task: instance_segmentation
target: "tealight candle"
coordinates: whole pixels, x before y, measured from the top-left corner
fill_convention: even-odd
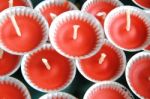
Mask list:
[[[99,82],[109,80],[113,80],[113,81],[119,78],[123,73],[125,69],[126,63],[126,58],[124,52],[121,50],[112,45],[109,41],[105,40],[102,40],[102,45],[103,43],[102,47],[97,54],[91,57],[85,59],[77,60],[76,62],[78,69],[83,76],[89,80],[93,82]]]
[[[150,93],[149,95],[150,89],[150,54],[147,52],[141,52],[137,54],[132,57],[129,61],[126,68],[126,76],[127,82],[132,91],[141,99],[150,99]]]
[[[4,76],[8,76],[11,75],[17,71],[20,66],[21,58],[21,56],[18,56],[10,54],[6,52],[1,49],[0,50],[0,77]]]
[[[52,92],[54,93],[49,93],[45,95],[44,95],[38,99],[78,99],[73,96],[67,93],[63,92]]]
[[[87,0],[83,5],[81,10],[84,11],[85,11],[93,15],[98,19],[100,23],[102,23],[103,26],[104,22],[104,21],[107,15],[111,10],[115,8],[124,5],[118,0]]]
[[[30,92],[29,94],[28,90],[23,83],[16,79],[11,77],[1,77],[0,80],[0,90],[1,88],[0,93],[0,99],[13,99],[11,98],[16,99],[31,99]]]
[[[128,6],[124,6],[116,8],[109,13],[106,18],[104,25],[104,29],[107,37],[111,42],[112,43],[119,48],[120,48],[127,51],[138,51],[142,49],[148,45],[150,36],[150,20],[146,13],[142,10],[136,7]]]
[[[127,88],[120,84],[116,82],[103,82],[95,84],[89,88],[85,94],[83,99],[134,99],[132,95],[128,90]]]
[[[77,10],[78,9],[74,4],[69,1],[65,0],[48,0],[46,1],[47,0],[43,1],[36,6],[35,9],[36,10],[38,11],[45,17],[49,24],[50,25],[54,18],[61,14],[61,13],[71,10]]]
[[[104,36],[103,33],[103,29],[99,22],[97,21],[95,17],[85,12],[77,11],[71,11],[65,12],[62,14],[56,17],[54,21],[52,22],[49,33],[50,40],[53,46],[56,50],[58,52],[62,55],[69,58],[79,58],[81,59],[89,57],[97,53],[101,46],[100,40],[105,37]]]
[[[150,9],[150,0],[132,0],[135,4],[142,8],[146,9]]]
[[[24,7],[13,7],[7,9],[0,14],[0,40],[1,48],[10,53],[18,55],[22,55],[26,53],[31,52],[35,50],[40,46],[41,46],[41,44],[45,43],[48,37],[48,28],[49,30],[48,24],[45,19],[42,15],[38,13],[34,10],[30,8]]]
[[[76,69],[72,60],[66,58],[56,52],[50,45],[51,44],[46,44],[42,46],[38,50],[33,53],[28,54],[23,57],[23,60],[21,64],[21,68],[23,76],[29,85],[35,89],[40,91],[43,92],[57,91],[65,89],[71,83],[74,78],[76,70]],[[42,73],[42,77],[41,75]]]

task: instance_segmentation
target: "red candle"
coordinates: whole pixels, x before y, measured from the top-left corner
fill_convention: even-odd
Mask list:
[[[54,18],[61,14],[61,13],[71,10],[77,10],[78,9],[74,4],[69,1],[65,0],[54,0],[56,1],[49,0],[45,1],[47,0],[44,1],[38,4],[35,8],[35,10],[40,11],[38,12],[43,13],[41,14],[45,17],[49,24],[50,25]]]
[[[12,1],[13,1],[13,5],[16,6],[25,6],[32,7],[32,5],[31,0],[1,0],[0,3],[1,4],[0,8],[0,12],[8,8],[9,8],[9,2]]]
[[[120,50],[114,46],[108,41],[107,40],[103,40],[102,44],[104,45],[102,47],[97,54],[89,58],[84,59],[80,60],[77,60],[77,66],[82,75],[89,80],[93,82],[98,82],[108,80],[115,80],[119,78],[123,73],[125,69],[126,64],[126,60],[124,52],[121,50]]]
[[[24,58],[23,56],[22,67],[22,73],[25,79],[28,83],[30,85],[34,88],[38,90],[43,92],[56,91],[61,90],[67,87],[72,81],[75,75],[75,71],[76,71],[75,67],[72,61],[71,60],[64,57],[59,54],[48,44],[47,44],[43,46],[35,52],[30,54],[27,54]],[[41,75],[42,73],[42,77]]]
[[[101,26],[97,20],[91,15],[85,12],[77,11],[70,11],[66,12],[57,17],[56,18],[52,23],[50,28],[49,35],[51,42],[53,46],[58,52],[66,57],[71,58],[86,58],[91,56],[97,53],[101,46],[100,40],[103,38],[103,30]]]
[[[146,13],[142,10],[136,7],[128,6],[121,6],[123,7],[119,7],[111,11],[106,18],[104,26],[106,35],[109,40],[115,45],[118,47],[127,51],[137,51],[142,49],[146,46],[148,45],[150,33],[149,28],[150,30],[149,24],[150,26],[150,20]]]
[[[21,7],[13,7],[15,8],[10,8],[2,12],[0,16],[0,41],[2,49],[3,49],[10,53],[20,55],[25,54],[25,53],[33,51],[42,44],[46,42],[48,36],[48,30],[49,28],[47,23],[43,16],[42,16],[32,9],[31,8]]]
[[[21,57],[19,56],[13,55],[6,52],[2,50],[0,50],[0,77],[4,76],[8,76],[16,72],[20,66]]]
[[[78,99],[73,96],[67,93],[63,92],[56,92],[54,93],[49,93],[45,95],[44,95],[38,99]]]
[[[116,0],[88,0],[83,4],[82,9],[82,11],[85,11],[93,15],[98,19],[100,23],[102,23],[103,26],[104,22],[104,21],[108,13],[115,8],[123,5],[120,1]]]
[[[0,78],[0,90],[1,88],[0,93],[0,99],[31,99],[31,97],[27,89],[23,83],[22,83],[18,80],[14,78],[10,77],[4,77]]]
[[[89,88],[85,94],[83,99],[133,99],[133,97],[130,92],[129,92],[127,88],[126,88],[122,85],[116,82],[100,82],[102,83],[98,83]]]
[[[150,9],[150,0],[132,0],[135,4],[145,9]]]
[[[150,54],[147,52],[143,52],[139,53],[132,57],[129,61],[127,65],[126,74],[126,78],[129,85],[133,92],[141,99],[150,99],[150,93],[149,95],[150,89]]]

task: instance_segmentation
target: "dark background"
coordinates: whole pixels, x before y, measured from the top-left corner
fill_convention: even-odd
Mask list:
[[[83,99],[83,97],[86,91],[93,83],[87,80],[77,71],[76,76],[73,82],[72,83],[67,89],[63,90],[63,91],[71,94],[75,96],[80,99]],[[43,95],[46,94],[35,90],[28,85],[23,78],[21,72],[20,68],[14,75],[11,75],[16,78],[17,78],[23,82],[27,87],[29,90],[32,97],[32,99],[37,99]],[[87,0],[69,0],[74,3],[80,8],[84,2],[85,1]],[[118,80],[116,81],[124,85],[129,89],[125,79],[125,75],[124,75]],[[119,0],[123,2],[123,4],[128,5],[132,5],[136,6],[130,1],[132,0]],[[126,52],[127,60],[128,60],[136,53],[132,53]],[[43,0],[32,0],[33,5],[34,7]],[[135,98],[136,99],[138,99],[134,94],[133,94]]]

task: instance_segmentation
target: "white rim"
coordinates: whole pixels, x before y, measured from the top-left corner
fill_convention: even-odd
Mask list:
[[[82,11],[86,11],[89,6],[96,3],[101,2],[106,2],[110,3],[114,5],[116,5],[116,7],[121,6],[123,6],[123,3],[121,1],[117,0],[87,0],[83,5],[81,9]]]
[[[120,66],[121,67],[119,71],[115,76],[108,80],[114,81],[121,77],[123,74],[125,70],[126,64],[126,58],[125,53],[121,50],[112,45],[108,40],[104,39],[102,41],[102,45],[106,44],[107,45],[111,47],[111,48],[115,50],[120,58],[120,63],[121,61]],[[102,82],[101,80],[96,80],[90,77],[84,72],[80,63],[81,60],[76,60],[76,64],[77,68],[79,71],[84,77],[90,81],[95,83]]]
[[[67,1],[63,0],[50,0],[48,1],[43,1],[36,6],[35,9],[36,10],[40,12],[41,12],[48,7],[52,5],[54,5],[59,6],[65,4],[63,3]],[[71,10],[78,10],[78,9],[72,2],[68,1],[67,2],[69,3],[68,8]]]
[[[6,46],[5,45],[1,39],[0,40],[0,47],[7,52],[11,53],[12,54],[19,55],[23,55],[27,53],[30,53],[37,50],[37,48],[44,44],[47,40],[48,38],[48,33],[49,27],[47,22],[43,16],[35,11],[35,10],[32,9],[27,7],[11,7],[13,8],[9,8],[1,12],[0,19],[0,26],[4,24],[3,23],[9,16],[10,15],[19,15],[31,17],[40,23],[42,28],[43,28],[43,40],[42,38],[41,43],[32,50],[27,52],[19,52],[11,50]]]
[[[20,90],[22,90],[20,91],[24,94],[25,98],[26,99],[31,99],[30,93],[29,92],[25,85],[20,81],[18,79],[11,77],[0,77],[0,83],[5,83],[10,84],[16,87]]]
[[[29,7],[33,8],[33,6],[31,0],[23,0]]]
[[[4,75],[0,76],[1,77],[10,76],[16,72],[20,67],[21,62],[22,60],[22,56],[19,56],[20,58],[18,63],[17,63],[15,68],[10,72]]]
[[[69,11],[65,12],[62,14],[56,17],[54,21],[51,24],[51,26],[49,31],[49,35],[52,46],[55,48],[57,52],[66,57],[73,59],[82,59],[90,57],[94,55],[98,52],[102,45],[101,43],[101,39],[105,38],[104,37],[104,33],[103,29],[101,25],[95,17],[85,12],[83,12],[76,10],[72,10],[74,11]],[[56,43],[55,39],[56,31],[59,28],[56,28],[60,26],[58,25],[60,25],[64,22],[71,20],[72,19],[77,19],[84,20],[91,25],[92,25],[95,30],[95,31],[97,34],[97,40],[98,38],[97,42],[96,47],[89,53],[85,55],[81,56],[72,56],[62,51]]]
[[[91,95],[98,89],[110,88],[116,90],[117,91],[125,97],[127,97],[124,99],[134,99],[132,95],[126,87],[116,82],[112,82],[108,81],[106,82],[102,82],[95,84],[89,88],[85,94],[83,99],[89,99],[90,94]]]
[[[123,50],[132,52],[135,51],[139,51],[146,47],[149,43],[150,41],[150,20],[146,13],[142,10],[136,7],[130,6],[122,6],[117,8],[116,8],[111,11],[107,16],[104,23],[104,28],[106,36],[111,43],[117,47]],[[109,25],[112,19],[116,16],[120,14],[125,13],[129,8],[131,12],[132,13],[137,16],[142,20],[144,21],[147,26],[148,30],[147,28],[148,34],[148,35],[147,39],[143,45],[137,48],[131,49],[127,49],[123,48],[115,43],[111,38],[109,34],[110,34],[110,32],[108,28],[109,28]]]
[[[138,3],[134,0],[131,1],[136,4],[138,6],[145,9],[150,9],[150,8],[148,8]]]
[[[126,71],[125,72],[126,80],[128,84],[128,85],[134,94],[140,98],[141,99],[146,99],[144,97],[139,94],[138,93],[132,86],[129,79],[129,72],[132,65],[132,64],[143,57],[150,57],[150,53],[146,52],[141,52],[137,54],[136,54],[131,58],[127,64]]]
[[[39,98],[40,99],[52,99],[57,97],[61,97],[62,98],[63,96],[63,99],[78,99],[76,98],[70,94],[63,92],[54,92],[46,94]]]
[[[24,55],[23,59],[22,60],[21,67],[21,71],[24,78],[27,83],[33,88],[39,91],[44,92],[54,92],[63,90],[69,86],[71,84],[75,77],[76,71],[76,69],[74,61],[69,59],[70,60],[70,64],[72,67],[72,71],[70,75],[70,79],[62,86],[58,88],[53,90],[49,90],[41,88],[32,82],[30,78],[29,79],[26,67],[26,63],[30,57],[30,55],[31,55],[43,49],[50,49],[53,47],[49,44],[44,44],[44,45],[40,47],[37,51],[29,54]]]

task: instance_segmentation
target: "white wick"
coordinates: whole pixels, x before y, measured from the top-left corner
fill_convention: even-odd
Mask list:
[[[50,64],[49,64],[47,59],[43,58],[42,57],[42,61],[48,70],[52,69],[51,68]]]
[[[21,36],[21,34],[20,30],[18,26],[14,15],[11,15],[10,18],[15,29],[18,36]],[[13,7],[13,0],[9,0],[9,7]]]
[[[57,16],[56,14],[52,13],[50,13],[50,17],[54,20]]]
[[[9,0],[8,3],[9,3],[9,7],[13,7],[13,0]]]
[[[1,48],[0,50],[0,59],[4,58],[3,57],[4,52]]]
[[[98,12],[96,15],[96,16],[103,17],[103,19],[105,19],[107,14],[104,12]]]
[[[126,13],[127,22],[126,26],[126,30],[129,31],[130,31],[131,25],[131,15],[130,10],[127,10]]]
[[[78,30],[80,26],[78,25],[74,25],[73,28],[74,30],[73,35],[73,39],[76,40],[78,35]]]
[[[106,57],[106,54],[104,53],[102,53],[99,60],[99,64],[102,64],[104,61]]]

